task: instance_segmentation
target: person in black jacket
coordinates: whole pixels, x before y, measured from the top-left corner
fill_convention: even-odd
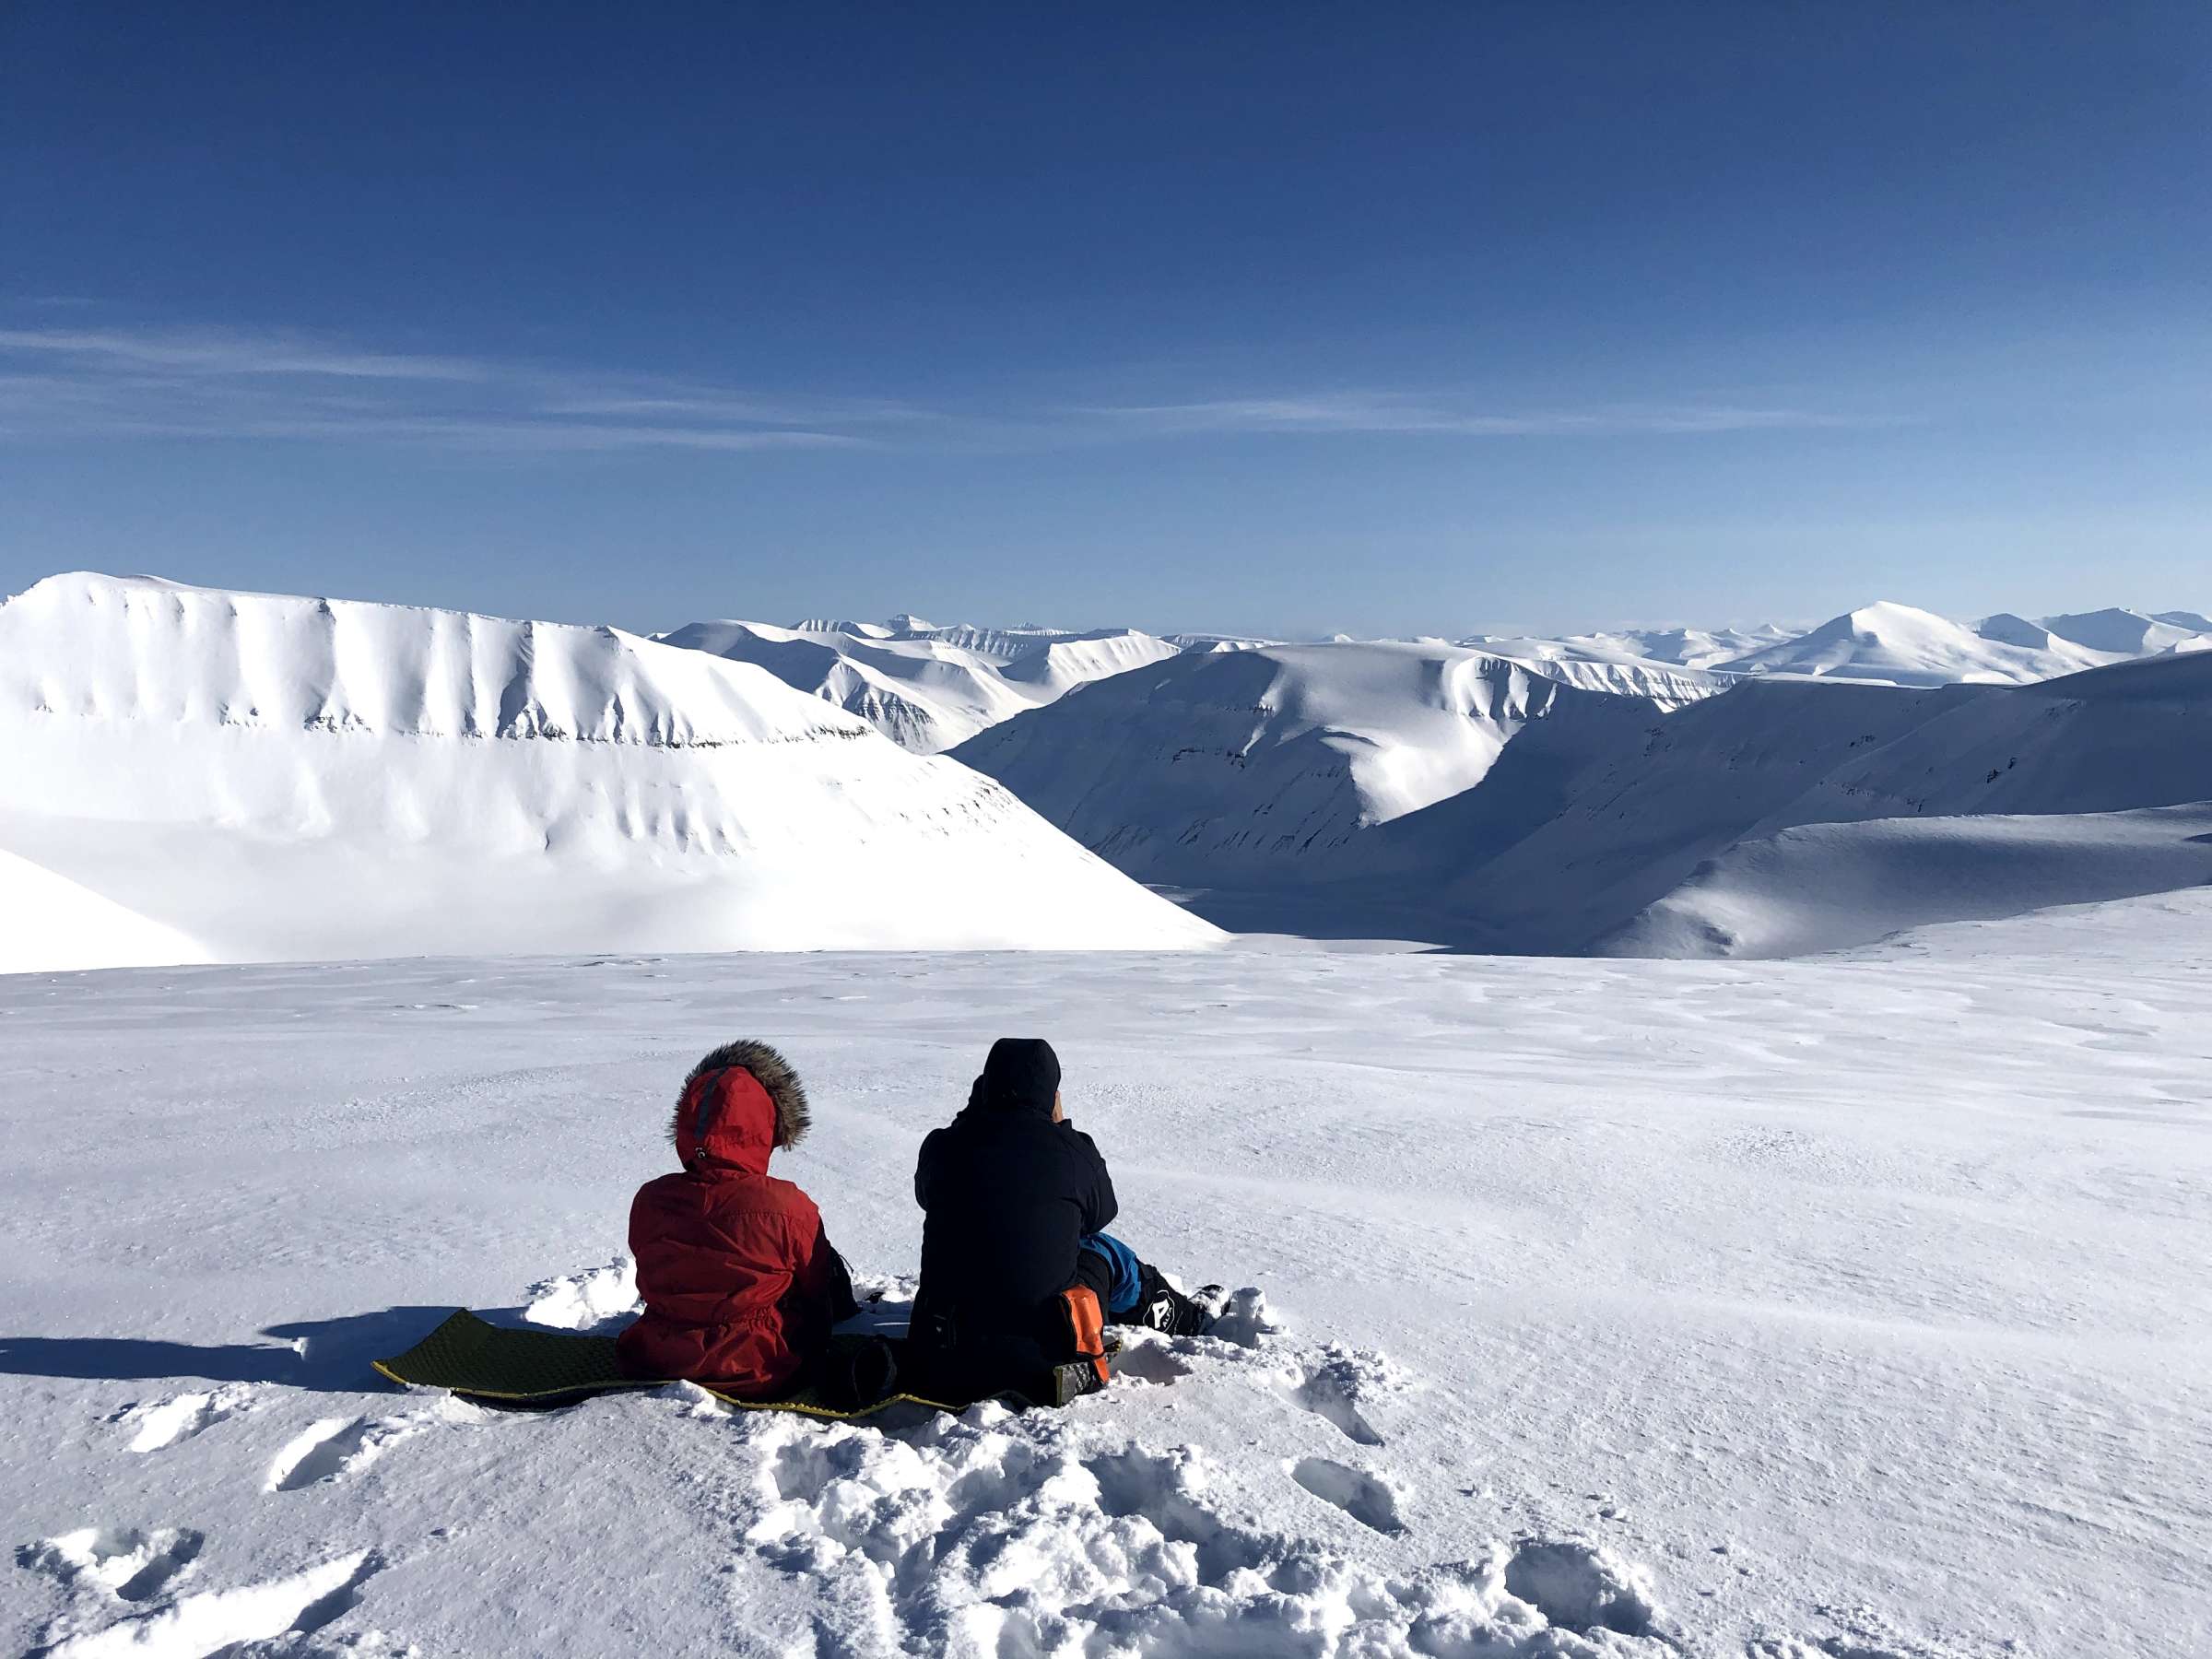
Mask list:
[[[912,1345],[941,1389],[974,1399],[1005,1389],[1022,1389],[1037,1375],[1070,1359],[1062,1293],[1079,1285],[1092,1288],[1106,1320],[1184,1335],[1203,1333],[1213,1322],[1207,1306],[1184,1296],[1105,1230],[1118,1211],[1111,1176],[1093,1141],[1065,1119],[1059,1098],[1060,1065],[1050,1044],[1042,1040],[1002,1038],[994,1044],[962,1112],[923,1142],[914,1187],[924,1216],[921,1272],[912,1326]],[[1218,1297],[1218,1288],[1208,1286],[1200,1298]]]

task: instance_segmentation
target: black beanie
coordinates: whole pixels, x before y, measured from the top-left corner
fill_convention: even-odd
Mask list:
[[[1049,1114],[1060,1083],[1061,1065],[1050,1043],[1041,1039],[1001,1038],[994,1042],[971,1093],[971,1101],[994,1110],[1033,1110]]]

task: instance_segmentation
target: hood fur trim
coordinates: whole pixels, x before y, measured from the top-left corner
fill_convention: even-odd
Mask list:
[[[792,1066],[774,1047],[756,1040],[739,1040],[719,1047],[703,1057],[688,1075],[668,1130],[674,1145],[686,1095],[701,1076],[719,1070],[740,1068],[749,1073],[769,1096],[776,1113],[775,1147],[792,1147],[806,1135],[811,1121],[806,1088]]]

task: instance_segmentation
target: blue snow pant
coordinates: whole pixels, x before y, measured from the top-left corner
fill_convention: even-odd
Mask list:
[[[1135,1311],[1142,1299],[1141,1262],[1128,1246],[1107,1233],[1095,1233],[1080,1239],[1077,1271],[1078,1283],[1087,1284],[1099,1294],[1103,1312],[1110,1320]]]

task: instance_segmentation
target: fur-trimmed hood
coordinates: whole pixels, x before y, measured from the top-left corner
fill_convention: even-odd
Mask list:
[[[810,1125],[806,1091],[794,1069],[776,1049],[757,1040],[741,1040],[723,1045],[703,1057],[689,1072],[670,1123],[670,1138],[687,1169],[704,1160],[764,1171],[770,1151],[797,1144]]]

